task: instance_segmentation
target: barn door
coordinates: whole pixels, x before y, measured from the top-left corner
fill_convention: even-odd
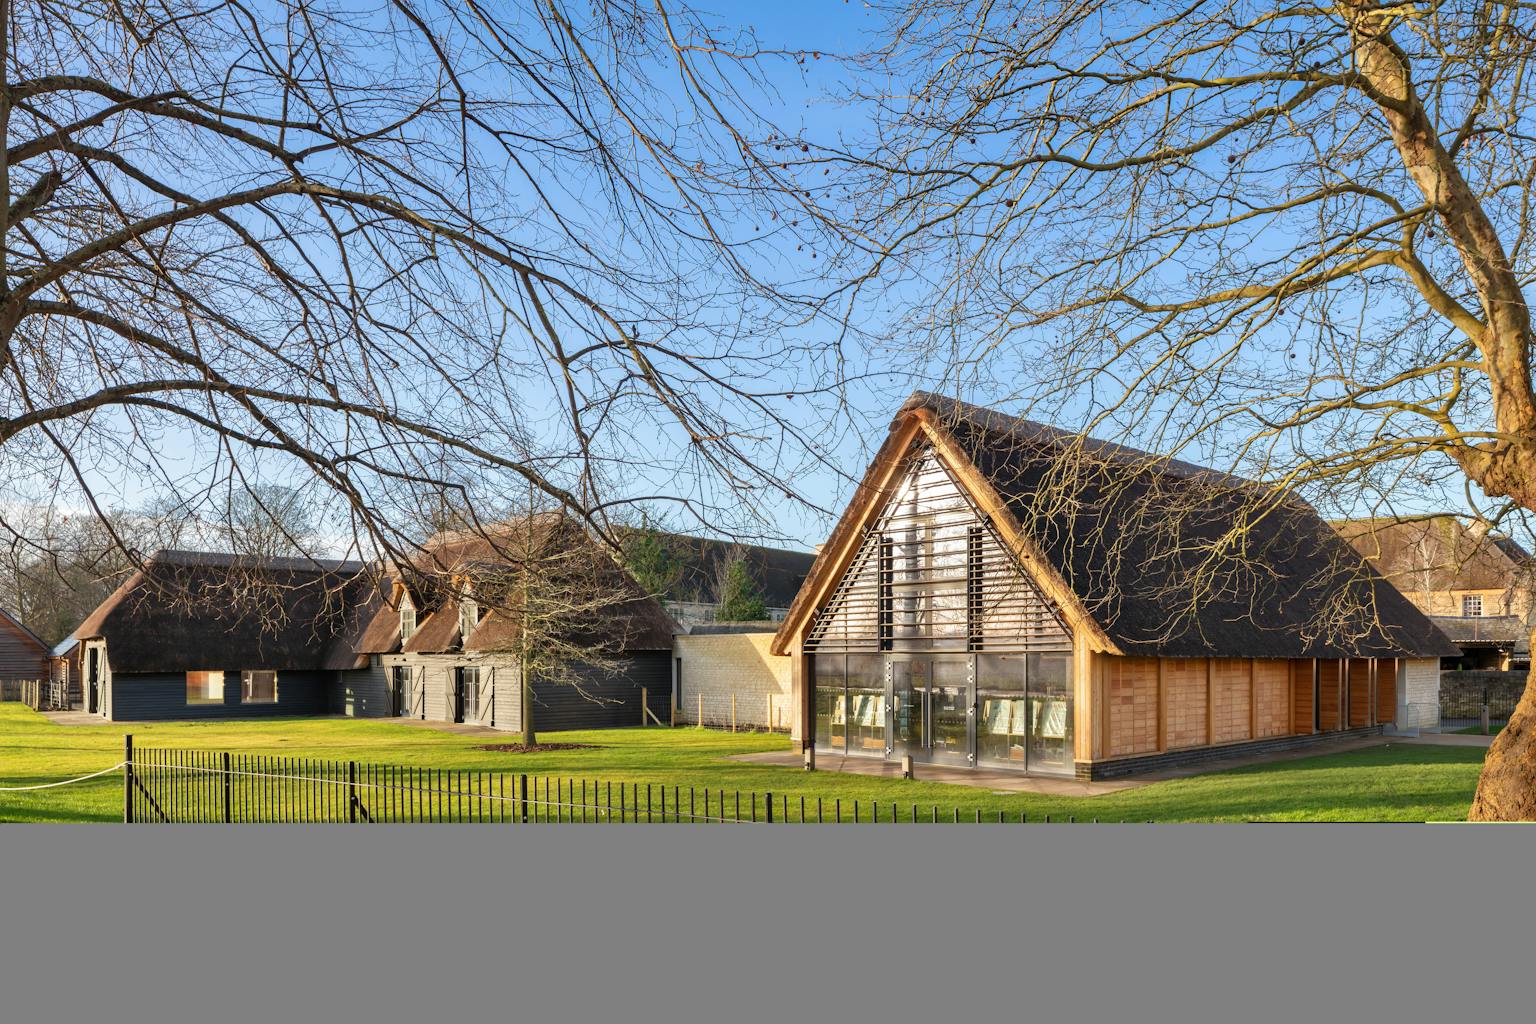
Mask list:
[[[100,663],[100,649],[95,647],[88,647],[86,653],[87,675],[87,709],[89,713],[97,713],[99,705]]]

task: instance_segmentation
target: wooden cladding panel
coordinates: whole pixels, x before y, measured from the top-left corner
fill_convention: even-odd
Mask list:
[[[1376,721],[1380,723],[1391,723],[1396,720],[1397,706],[1397,685],[1398,661],[1394,659],[1380,659],[1378,663],[1376,697],[1377,704]]]
[[[1205,658],[1164,658],[1164,686],[1167,692],[1166,744],[1169,749],[1205,745],[1208,741],[1207,728],[1208,666]]]
[[[1107,740],[1107,756],[1119,756],[1155,752],[1158,748],[1158,661],[1154,658],[1114,658],[1105,658],[1109,733]]]
[[[1312,734],[1315,730],[1314,711],[1315,663],[1312,659],[1294,659],[1289,662],[1292,680],[1293,716],[1294,733],[1299,734]]]
[[[1341,706],[1343,681],[1342,664],[1340,660],[1320,659],[1318,663],[1318,701],[1319,705],[1318,722],[1320,731],[1333,731],[1341,729]]]
[[[1210,743],[1222,743],[1250,739],[1250,661],[1246,659],[1216,658],[1210,661],[1210,688],[1212,733]]]
[[[1351,659],[1348,663],[1348,723],[1351,728],[1369,726],[1372,718],[1371,689],[1371,661],[1367,659]]]
[[[1256,730],[1253,738],[1258,739],[1289,734],[1291,730],[1290,681],[1291,663],[1284,660],[1255,660],[1252,664]]]

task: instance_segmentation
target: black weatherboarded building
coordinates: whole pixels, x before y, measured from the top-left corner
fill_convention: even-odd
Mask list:
[[[85,710],[113,720],[225,719],[330,713],[351,710],[360,696],[377,691],[383,700],[383,674],[354,653],[355,631],[376,601],[376,585],[362,563],[279,558],[251,559],[226,554],[167,550],[158,552],[80,625],[74,634],[81,646],[82,694]]]

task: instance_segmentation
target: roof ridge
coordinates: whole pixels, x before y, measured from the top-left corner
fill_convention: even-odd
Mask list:
[[[1258,482],[1232,473],[1173,457],[1098,438],[1084,431],[1074,431],[936,393],[915,390],[898,411],[892,426],[915,408],[927,408],[942,416],[949,414],[993,433],[1008,433],[1033,442],[1047,444],[1060,449],[1076,444],[1096,455],[1124,464],[1136,464],[1179,479],[1204,479],[1236,488],[1256,486]]]

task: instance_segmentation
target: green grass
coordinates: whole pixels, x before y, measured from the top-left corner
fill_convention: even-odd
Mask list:
[[[1480,725],[1454,730],[1454,734],[1467,735],[1482,735],[1483,731]],[[1502,728],[1505,722],[1491,722],[1489,729],[1489,736],[1496,735]]]
[[[428,768],[496,770],[542,775],[786,794],[797,807],[799,798],[842,800],[845,811],[858,799],[867,819],[870,800],[878,800],[885,820],[894,802],[906,817],[915,803],[925,818],[936,803],[944,815],[956,806],[967,819],[978,809],[993,820],[1000,809],[1013,821],[1017,816],[1138,821],[1293,820],[1297,821],[1464,820],[1485,752],[1482,748],[1396,744],[1158,783],[1092,799],[995,793],[969,787],[746,764],[725,760],[731,754],[789,748],[785,737],[689,729],[623,729],[543,734],[542,740],[593,744],[597,748],[526,755],[477,750],[489,740],[375,720],[291,719],[262,722],[148,723],[60,726],[17,703],[0,703],[0,786],[36,784],[88,773],[120,761],[125,731],[134,733],[136,745],[365,761]],[[122,778],[114,774],[91,782],[32,793],[0,793],[0,821],[120,821]]]

